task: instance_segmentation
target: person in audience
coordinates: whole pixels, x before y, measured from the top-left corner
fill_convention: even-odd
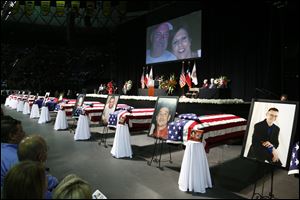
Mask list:
[[[171,44],[172,48],[172,52],[177,58],[178,59],[185,59],[198,57],[198,55],[196,51],[192,51],[192,40],[190,37],[187,26],[179,26],[175,32],[174,36],[173,36]]]
[[[277,125],[274,124],[278,116],[279,111],[277,108],[273,107],[267,110],[266,117],[263,121],[259,122],[254,125],[254,129],[252,137],[252,143],[249,150],[248,155],[248,157],[256,159],[264,162],[271,163],[277,165],[281,165],[281,163],[277,149],[279,145],[279,140],[278,140],[280,129]]]
[[[45,165],[46,159],[47,161],[48,152],[48,148],[46,142],[41,136],[37,135],[32,135],[27,137],[26,137],[20,142],[18,152],[18,157],[20,161],[29,160],[36,161],[41,163]],[[47,193],[47,198],[51,198],[51,191],[57,186],[58,182],[57,178],[51,175],[47,172],[46,171],[47,180],[48,184],[47,185],[48,190]]]
[[[162,139],[167,139],[168,137],[168,123],[171,117],[170,109],[168,107],[164,106],[160,108],[159,111],[156,116],[156,125],[153,133],[152,134],[154,137]],[[151,136],[151,133],[150,134]]]
[[[18,163],[19,161],[17,154],[18,146],[21,140],[25,137],[25,133],[23,130],[22,126],[21,121],[15,119],[9,116],[4,116],[2,117],[1,118],[1,186],[3,186],[3,184],[4,178],[11,167]]]
[[[43,163],[32,161],[27,160],[19,163],[12,167],[8,172],[4,180],[4,183],[2,193],[4,199],[45,199],[45,193],[47,186],[46,177]]]
[[[71,175],[67,175],[58,185],[53,192],[53,199],[92,199],[92,190],[90,184],[76,175],[74,174],[69,174]]]
[[[117,100],[115,96],[111,96],[107,102],[104,109],[102,116],[102,120],[104,124],[107,124],[108,123],[109,115],[110,114],[114,112],[115,111],[116,103]]]
[[[280,98],[281,101],[287,101],[288,99],[288,95],[286,94],[282,94]]]
[[[174,29],[173,28],[172,24],[168,22],[164,22],[154,27],[150,34],[150,49],[147,49],[146,54],[146,64],[155,63],[157,62],[168,61],[176,60],[176,58],[171,52],[167,50],[169,39],[169,32]]]

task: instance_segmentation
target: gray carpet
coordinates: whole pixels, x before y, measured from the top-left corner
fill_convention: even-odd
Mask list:
[[[136,198],[164,198],[173,199],[230,198],[251,198],[255,181],[257,181],[257,192],[261,193],[264,182],[264,195],[268,195],[270,188],[270,175],[262,170],[257,164],[249,160],[240,158],[241,144],[223,145],[212,149],[207,155],[213,184],[213,188],[207,190],[206,194],[187,192],[183,192],[178,189],[178,181],[181,164],[184,151],[181,146],[171,146],[172,154],[172,163],[169,162],[169,156],[167,148],[163,152],[162,161],[163,171],[157,168],[158,164],[153,162],[151,166],[147,165],[147,161],[150,161],[154,145],[154,139],[147,136],[146,132],[131,133],[131,142],[134,155],[132,159],[117,159],[112,157],[110,152],[114,134],[110,134],[107,141],[108,148],[98,144],[100,127],[91,127],[92,136],[90,140],[86,141],[74,141],[73,134],[69,130],[63,131],[56,131],[53,129],[54,125],[55,115],[52,113],[52,122],[45,124],[38,124],[36,119],[30,119],[28,115],[24,115],[13,110],[6,108],[2,106],[4,113],[22,121],[23,127],[27,134],[38,134],[43,136],[47,141],[49,148],[49,152],[47,165],[50,169],[50,173],[57,177],[60,181],[66,174],[74,173],[86,180],[91,184],[94,190],[98,189],[110,199],[117,198],[123,199]],[[274,183],[273,192],[276,198],[284,198],[299,199],[299,179],[293,175],[288,176],[287,171],[280,169],[276,169],[274,176]]]

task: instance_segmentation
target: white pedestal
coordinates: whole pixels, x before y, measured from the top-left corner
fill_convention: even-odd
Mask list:
[[[89,121],[88,117],[85,115],[81,115],[80,114],[79,119],[77,123],[77,127],[75,131],[74,140],[86,140],[90,138],[91,134],[90,135]]]
[[[212,186],[211,178],[210,174],[209,167],[203,143],[199,142],[192,141],[188,141],[186,145],[186,149],[185,150],[180,172],[179,181],[178,179],[179,189],[182,191],[186,191],[204,193],[206,192],[206,188],[211,188]]]
[[[51,119],[48,107],[47,106],[43,106],[42,108],[40,117],[38,121],[39,124],[45,123],[49,121],[51,121]]]
[[[113,146],[111,150],[111,154],[116,158],[128,157],[132,158],[132,150],[130,140],[130,136],[129,129],[127,124],[124,125],[118,124],[116,128],[116,131],[114,139]]]
[[[24,104],[25,103],[21,100],[20,100],[17,105],[17,112],[23,112]]]
[[[57,130],[61,130],[59,129],[63,130],[68,128],[68,124],[66,116],[66,112],[63,110],[59,110],[57,114],[57,116],[55,122],[54,129]]]
[[[40,117],[39,108],[37,104],[33,104],[32,107],[31,111],[30,118],[39,118]]]
[[[23,114],[30,114],[30,106],[28,102],[26,102],[24,103]]]

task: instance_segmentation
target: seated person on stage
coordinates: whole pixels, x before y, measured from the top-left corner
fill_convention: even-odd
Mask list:
[[[203,80],[203,84],[201,88],[204,89],[204,88],[208,88],[209,86],[208,81],[209,80],[205,79]]]
[[[67,175],[58,185],[53,192],[53,199],[92,199],[92,190],[90,184],[76,175],[74,174],[69,174],[71,175]]]
[[[46,142],[41,136],[37,135],[32,135],[25,138],[20,142],[18,152],[18,156],[20,161],[29,160],[33,161],[37,161],[45,165],[45,163],[47,159],[48,154],[48,150]],[[47,186],[48,190],[46,194],[46,198],[51,198],[51,191],[57,186],[58,182],[57,178],[51,175],[46,172],[47,182],[48,182]]]
[[[46,176],[44,172],[44,165],[39,162],[32,161],[26,160],[28,161],[23,161],[17,164],[10,169],[7,174],[4,180],[3,190],[1,191],[3,199],[45,199],[45,193],[47,186],[46,180]]]
[[[156,125],[153,134],[154,137],[162,139],[167,139],[168,137],[168,121],[170,120],[171,116],[170,109],[167,107],[161,107],[159,110],[158,114],[156,116]]]
[[[18,155],[17,157],[17,152],[20,141],[24,138],[25,134],[22,128],[21,122],[9,116],[2,116],[1,119],[1,186],[3,186],[4,177],[5,177],[7,173],[13,166],[19,162]]]
[[[216,88],[217,86],[215,83],[215,79],[213,78],[211,78],[210,81],[209,89]]]

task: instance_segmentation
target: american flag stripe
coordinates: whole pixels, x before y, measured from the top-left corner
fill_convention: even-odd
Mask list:
[[[195,121],[189,126],[188,127],[188,136],[187,140],[191,139],[190,138],[190,136],[191,132],[196,125],[200,123],[196,121]]]
[[[217,115],[208,115],[199,117],[202,121],[185,119],[180,119],[174,122],[169,123],[169,133],[168,142],[173,142],[173,141],[177,142],[181,140],[184,143],[190,139],[190,135],[192,130],[204,130],[204,136],[209,136],[213,135],[214,136],[223,135],[229,133],[241,132],[246,130],[247,121],[244,119],[234,115],[230,114],[219,114]],[[186,114],[186,116],[182,115],[182,117],[187,117],[188,115],[193,116],[190,114]],[[204,121],[210,121],[208,122],[203,122]]]

